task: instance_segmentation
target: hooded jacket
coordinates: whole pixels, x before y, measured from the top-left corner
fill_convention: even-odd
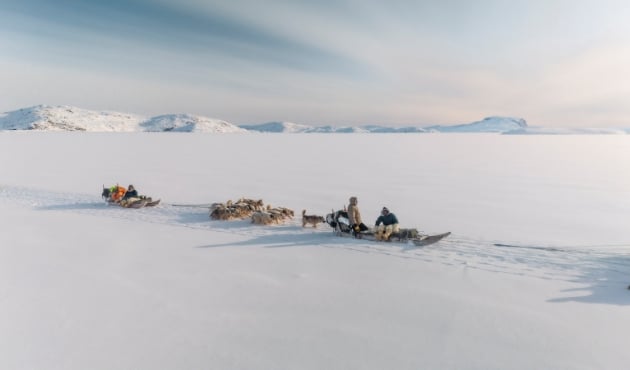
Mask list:
[[[380,225],[382,223],[386,226],[395,224],[399,224],[398,223],[397,217],[393,213],[389,212],[385,215],[382,215],[377,218],[376,222],[376,226]]]
[[[356,197],[351,197],[349,200],[349,205],[347,210],[349,219],[350,225],[358,225],[362,223],[360,212],[358,208],[358,201]]]

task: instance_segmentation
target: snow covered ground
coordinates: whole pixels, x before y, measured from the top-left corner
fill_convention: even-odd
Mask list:
[[[630,240],[627,223],[630,213],[630,143],[625,135],[601,136],[406,135],[402,134],[346,135],[233,135],[156,133],[4,132],[0,135],[0,369],[625,369],[630,360],[626,345],[630,335]],[[346,204],[350,195],[357,195],[364,219],[371,224],[382,206],[388,206],[406,226],[415,226],[426,232],[453,231],[453,235],[437,244],[421,248],[335,238],[328,227],[301,228],[299,213],[325,214]],[[210,221],[205,204],[244,196],[295,209],[297,218],[287,224],[263,227],[244,221]],[[163,200],[159,207],[136,210],[108,207],[100,200],[101,185],[133,183],[140,192]]]

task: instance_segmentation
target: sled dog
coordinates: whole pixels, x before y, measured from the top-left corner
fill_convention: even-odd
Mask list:
[[[307,224],[311,224],[313,228],[317,227],[318,222],[319,223],[325,223],[326,221],[323,216],[311,215],[306,215],[306,210],[302,210],[302,224],[305,228]]]

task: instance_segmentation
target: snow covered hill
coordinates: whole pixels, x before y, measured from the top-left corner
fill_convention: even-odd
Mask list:
[[[630,129],[626,128],[556,128],[534,127],[525,127],[519,129],[503,132],[506,135],[622,135],[630,133]]]
[[[146,121],[141,123],[140,126],[144,131],[155,132],[166,132],[170,131],[177,132],[196,132],[219,133],[235,133],[248,132],[246,130],[222,120],[208,118],[194,115],[184,114],[171,114],[167,115],[163,115],[151,118]]]
[[[288,122],[269,122],[267,123],[257,124],[239,125],[239,127],[246,130],[267,133],[302,133],[311,132],[315,128],[307,125]]]
[[[520,118],[500,117],[488,117],[480,121],[467,124],[463,124],[450,126],[440,126],[442,125],[428,127],[427,129],[431,131],[444,132],[460,132],[464,133],[477,132],[491,132],[502,133],[521,129],[525,129],[528,127],[526,121]]]
[[[126,113],[107,111],[95,111],[69,106],[57,106],[39,105],[0,114],[0,131],[13,130],[118,132],[194,132],[217,133],[396,133],[491,133],[517,135],[565,135],[626,134],[630,133],[630,128],[562,128],[530,127],[523,118],[493,116],[471,123],[455,125],[412,126],[398,127],[380,125],[338,126],[315,126],[291,122],[281,121],[254,124],[238,125],[219,119],[189,114],[168,114],[150,117]]]
[[[247,132],[247,131],[225,121],[186,114],[171,114],[148,118],[138,115],[124,113],[104,111],[94,111],[68,106],[54,106],[41,105],[0,114],[0,130],[27,130],[60,131],[118,132],[164,132],[168,131],[181,132],[199,132],[222,133]]]
[[[312,126],[289,122],[270,122],[262,124],[238,125],[242,128],[251,131],[267,133],[410,133],[427,132],[424,128],[410,126],[408,127],[392,127],[376,125],[348,126]]]
[[[322,126],[314,127],[311,133],[370,133],[370,131],[362,127],[340,126],[341,127],[327,125],[329,126]]]
[[[138,131],[138,124],[145,119],[140,116],[124,113],[101,111],[92,111],[74,107],[66,106],[54,106],[41,105],[0,114],[0,130],[34,130],[57,131],[84,131],[107,132],[127,132]]]
[[[502,133],[527,127],[525,120],[516,118],[492,117],[469,124],[453,126],[433,126],[426,128],[416,126],[396,127],[377,125],[347,126],[313,126],[290,122],[271,122],[259,124],[236,125],[223,120],[188,114],[167,114],[149,118],[138,115],[106,111],[94,111],[68,106],[56,106],[40,105],[0,114],[0,130],[80,131],[103,132],[188,132],[233,133],[255,132],[262,133],[412,133],[435,132],[489,132]]]
[[[367,125],[361,127],[371,133],[419,133],[428,132],[425,128],[411,126],[403,127],[392,127],[373,125]]]

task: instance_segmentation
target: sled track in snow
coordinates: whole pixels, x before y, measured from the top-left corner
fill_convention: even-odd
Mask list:
[[[605,286],[627,285],[630,269],[630,245],[555,246],[551,245],[529,245],[499,241],[477,240],[454,234],[436,244],[424,247],[417,247],[392,243],[378,243],[334,236],[331,229],[324,224],[316,228],[302,228],[299,215],[283,225],[264,226],[252,225],[249,220],[235,221],[210,221],[208,208],[192,205],[186,206],[163,203],[155,208],[129,209],[108,205],[97,196],[73,193],[63,193],[17,187],[0,186],[0,202],[6,202],[37,210],[55,212],[69,212],[91,216],[112,218],[227,233],[242,236],[245,240],[239,243],[206,247],[256,246],[273,247],[306,247],[315,246],[340,249],[353,253],[377,254],[431,263],[436,263],[468,269],[476,269],[514,275],[530,276],[542,279],[581,282],[587,277]]]

